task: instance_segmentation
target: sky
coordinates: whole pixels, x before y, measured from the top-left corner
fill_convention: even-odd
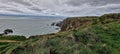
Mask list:
[[[120,11],[120,0],[0,0],[0,14],[4,14],[19,15],[33,15],[48,16],[52,16],[50,15],[57,16],[92,16],[101,15],[107,13],[119,13]]]

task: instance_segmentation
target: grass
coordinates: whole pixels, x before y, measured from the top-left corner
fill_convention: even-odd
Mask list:
[[[0,40],[13,40],[18,41],[22,41],[26,40],[26,37],[24,36],[20,36],[14,35],[16,36],[0,36]]]
[[[6,54],[4,53],[11,54],[120,54],[120,24],[119,20],[115,21],[113,21],[115,20],[110,18],[109,20],[106,19],[104,20],[108,22],[106,23],[101,23],[104,21],[100,21],[100,19],[99,18],[95,18],[95,17],[92,19],[88,17],[89,19],[90,21],[91,19],[92,24],[83,24],[87,26],[81,28],[80,25],[76,30],[75,28],[70,30],[64,31],[54,34],[43,35],[37,36],[26,40],[23,36],[22,38],[22,36],[18,38],[17,36],[12,38],[13,37],[4,36],[6,37],[1,37],[0,39],[17,40],[22,42],[19,43],[0,43],[1,44],[0,47],[1,51],[0,49],[1,54]],[[82,21],[87,20],[85,19],[89,20],[87,18],[83,19],[82,17]],[[109,17],[111,17],[110,15]],[[75,17],[74,19],[76,19]]]
[[[4,42],[0,42],[0,45],[6,45],[10,43]]]
[[[118,22],[113,22],[106,24],[106,26],[108,28],[103,27],[105,26],[97,25],[93,25],[90,27],[88,27],[84,29],[76,30],[65,32],[58,34],[53,37],[49,39],[47,39],[43,37],[41,37],[37,40],[33,42],[29,41],[28,40],[29,44],[28,42],[27,46],[24,46],[17,48],[17,52],[16,50],[17,54],[18,54],[22,52],[25,54],[50,54],[48,53],[55,54],[119,54],[120,52],[119,53],[120,47],[120,39],[119,41],[120,36],[118,35],[120,35],[119,31],[120,33],[119,27],[120,29],[120,23]],[[114,27],[112,26],[110,25],[114,25]],[[32,44],[34,45],[31,45]]]

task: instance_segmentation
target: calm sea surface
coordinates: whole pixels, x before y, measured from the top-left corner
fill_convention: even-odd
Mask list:
[[[55,30],[56,26],[51,26],[51,23],[54,22],[62,21],[64,19],[60,18],[31,18],[21,17],[23,18],[17,17],[19,18],[15,17],[16,18],[12,17],[0,17],[0,33],[1,33],[6,29],[13,29],[14,33],[12,34],[17,35],[23,35],[27,37],[31,36],[32,35],[39,35],[51,33],[55,33],[59,31],[60,30],[56,30],[56,28]]]

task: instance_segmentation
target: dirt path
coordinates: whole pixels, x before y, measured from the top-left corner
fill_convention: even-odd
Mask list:
[[[21,41],[9,40],[0,40],[0,42],[19,42]]]

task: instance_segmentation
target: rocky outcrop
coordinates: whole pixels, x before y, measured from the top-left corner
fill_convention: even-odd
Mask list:
[[[102,23],[107,23],[115,21],[120,21],[120,13],[111,13],[109,14],[105,14],[101,16],[92,16],[78,17],[71,17],[66,19],[61,22],[54,24],[57,26],[61,27],[61,31],[68,31],[69,30],[82,28],[93,24]]]
[[[120,13],[112,13],[108,14],[105,14],[101,16],[100,17],[100,18],[109,19],[120,19]]]
[[[59,26],[60,28],[62,21],[58,21],[60,22],[54,22],[50,25],[53,26]]]
[[[99,19],[102,24],[105,24],[110,22],[119,21],[120,23],[120,13],[111,13],[109,14],[105,14],[101,16],[100,17]]]
[[[57,25],[60,27],[61,27],[61,31],[65,31],[75,29],[77,29],[81,27],[81,28],[85,26],[89,26],[87,25],[92,23],[92,19],[88,19],[80,18],[68,18],[66,19],[62,22]]]

